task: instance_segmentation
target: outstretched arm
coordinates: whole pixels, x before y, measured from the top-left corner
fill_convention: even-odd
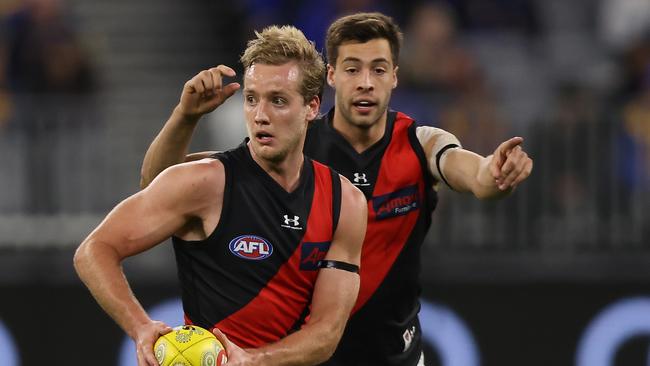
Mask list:
[[[158,366],[153,353],[153,344],[159,335],[169,332],[171,328],[162,323],[151,320],[133,294],[123,272],[121,265],[122,260],[146,250],[158,244],[176,232],[193,230],[185,225],[190,219],[207,217],[205,204],[210,204],[209,194],[218,195],[223,184],[223,179],[213,173],[218,169],[205,169],[201,164],[219,164],[216,160],[208,163],[199,162],[175,166],[166,171],[146,189],[126,199],[113,209],[105,219],[83,242],[77,250],[74,257],[74,265],[78,274],[99,304],[136,343],[139,366]],[[210,181],[217,187],[212,187],[202,181]],[[201,233],[202,228],[194,228],[195,232]]]
[[[461,149],[451,149],[447,152],[446,160],[442,167],[442,171],[451,186],[460,191],[473,193],[477,198],[484,199],[500,198],[510,193],[513,189],[530,175],[533,165],[533,161],[522,148],[523,138],[519,137],[514,137],[500,144],[491,156],[483,157],[470,151]]]
[[[452,189],[461,192],[471,192],[478,198],[483,199],[500,198],[510,193],[514,188],[528,177],[532,171],[533,161],[522,148],[523,138],[519,137],[514,137],[500,144],[491,155],[484,157],[471,151],[460,148],[458,141],[454,136],[445,131],[430,127],[419,127],[417,132],[418,138],[424,149],[432,174],[440,180],[445,180]],[[445,147],[457,145],[451,149]]]
[[[184,86],[179,103],[175,108],[167,121],[146,152],[142,167],[140,185],[142,189],[148,186],[155,177],[167,167],[187,161],[198,160],[209,156],[212,152],[199,153],[187,156],[190,141],[199,119],[205,114],[210,113],[236,92],[241,86],[237,83],[232,83],[222,86],[222,76],[235,77],[235,71],[223,64],[216,67],[202,71],[187,82]]]
[[[337,346],[357,297],[359,288],[359,274],[335,268],[322,268],[319,273],[313,294],[310,317],[306,324],[298,331],[275,343],[256,349],[242,349],[231,342],[219,331],[215,329],[215,333],[225,346],[229,357],[227,364],[237,366],[252,365],[317,365],[330,358]],[[365,236],[367,220],[367,203],[363,194],[346,179],[342,177],[342,193],[341,212],[336,233],[325,259],[359,265],[362,242]]]

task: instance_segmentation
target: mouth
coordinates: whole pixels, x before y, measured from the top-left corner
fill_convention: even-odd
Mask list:
[[[255,140],[259,143],[265,145],[270,144],[273,138],[273,135],[269,133],[264,131],[260,131],[260,132],[255,133]]]
[[[369,113],[377,104],[375,101],[367,99],[359,99],[354,101],[353,101],[352,105],[358,112],[363,113]]]

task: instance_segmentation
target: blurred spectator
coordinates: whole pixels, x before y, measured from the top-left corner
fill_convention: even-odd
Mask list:
[[[96,84],[90,62],[69,22],[64,16],[63,5],[60,0],[26,0],[2,21],[1,44],[6,45],[0,63],[4,68],[3,80],[15,111],[10,119],[10,126],[17,138],[23,142],[25,150],[25,186],[26,211],[32,213],[53,213],[59,209],[56,167],[60,160],[56,153],[62,144],[77,142],[79,137],[75,132],[88,122],[85,110],[88,105],[87,100],[78,99],[94,90]],[[59,136],[71,137],[64,141]],[[74,145],[67,148],[73,151]]]
[[[622,113],[622,127],[621,148],[624,153],[620,157],[619,166],[621,170],[621,176],[627,190],[633,195],[641,191],[650,192],[650,61],[646,67],[646,71],[642,81],[640,90],[623,106]]]
[[[597,243],[599,236],[605,228],[595,223],[609,215],[611,210],[611,201],[602,197],[608,197],[611,191],[611,151],[610,137],[613,127],[602,118],[605,112],[601,107],[602,101],[589,88],[576,84],[571,83],[561,85],[556,92],[556,104],[548,115],[548,119],[538,124],[531,134],[529,142],[531,154],[539,163],[538,168],[539,175],[530,184],[529,212],[538,233],[537,237],[545,243],[563,244],[567,240],[574,243]]]
[[[397,89],[395,102],[422,122],[433,123],[455,134],[466,147],[479,153],[488,154],[508,135],[508,126],[500,120],[493,95],[486,84],[484,76],[473,56],[460,44],[456,34],[456,26],[451,9],[439,3],[427,2],[421,4],[413,10],[413,15],[406,29],[404,56],[400,63],[399,77],[401,90]]]
[[[631,100],[623,107],[622,114],[623,122],[617,164],[622,183],[622,189],[619,195],[622,205],[631,219],[629,241],[647,244],[647,239],[650,235],[650,219],[647,214],[650,207],[650,63],[645,78],[645,87]]]
[[[247,16],[250,29],[259,30],[273,24],[291,24],[301,29],[308,39],[314,42],[319,52],[324,50],[325,33],[332,22],[341,16],[357,12],[363,12],[380,11],[386,14],[393,14],[389,8],[390,2],[383,0],[340,0],[313,2],[309,1],[283,0],[246,0],[246,10],[241,13]]]
[[[646,0],[601,0],[600,7],[599,21],[600,35],[603,40],[609,47],[615,51],[620,51],[629,47],[634,44],[638,43],[647,34],[650,29],[650,1]]]
[[[642,90],[646,88],[645,82],[646,78],[647,68],[650,63],[650,27],[647,34],[641,40],[620,51],[620,61],[622,69],[622,81],[619,92],[617,103],[623,103],[628,100],[633,96],[638,95]]]
[[[538,14],[536,11],[536,0],[494,0],[490,1],[480,0],[446,0],[452,6],[458,15],[460,27],[465,30],[476,31],[512,31],[529,35],[535,35],[539,30],[539,25]]]
[[[341,16],[359,12],[364,12],[379,11],[388,14],[392,14],[383,1],[377,0],[334,0],[332,1],[308,2],[302,2],[298,7],[292,23],[302,30],[307,38],[314,41],[318,50],[324,50],[325,34],[330,24],[335,20]]]

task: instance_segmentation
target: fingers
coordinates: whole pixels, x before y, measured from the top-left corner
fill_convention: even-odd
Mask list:
[[[500,190],[504,190],[513,188],[527,178],[532,171],[532,159],[530,159],[525,151],[518,145],[507,153],[507,158],[500,170],[500,174],[495,179],[496,184]]]
[[[174,329],[161,321],[154,321],[155,326],[158,332],[158,336],[161,336],[170,332]]]
[[[532,171],[533,166],[533,162],[532,159],[528,159],[528,160],[524,166],[524,167],[520,174],[514,180],[511,184],[511,187],[514,188],[520,183],[529,177]]]
[[[522,144],[524,140],[522,137],[514,137],[502,143],[499,147],[502,151],[507,152],[511,150],[517,146]]]
[[[147,347],[140,344],[137,348],[137,358],[139,366],[160,366],[156,359],[153,353],[153,348],[147,351]]]
[[[210,97],[222,91],[225,91],[224,99],[232,95],[240,87],[238,83],[229,83],[224,90],[222,87],[222,80],[223,76],[232,77],[236,76],[236,72],[230,67],[223,65],[219,65],[219,66],[206,70],[200,72],[185,84],[185,91],[191,94],[197,93],[205,97]]]
[[[146,364],[148,366],[159,366],[159,364],[155,357],[155,356],[153,353],[153,351],[150,351],[146,352],[144,356],[145,356]]]
[[[222,344],[226,349],[227,347],[230,342],[225,334],[221,332],[218,328],[213,328],[212,332],[216,337]]]
[[[506,162],[511,151],[517,147],[521,148],[520,146],[523,142],[523,138],[519,137],[514,137],[500,144],[496,149],[492,156],[492,159],[490,163],[489,168],[491,174],[495,180],[502,179],[504,173],[503,169]],[[505,171],[509,171],[512,167],[508,167]]]
[[[498,177],[503,164],[504,164],[510,151],[516,147],[523,143],[523,138],[519,137],[514,137],[500,144],[494,152],[492,161],[491,172],[495,178]]]
[[[138,347],[136,351],[138,366],[149,366],[146,362],[144,356],[141,351],[139,347]]]
[[[159,337],[172,331],[173,329],[161,321],[153,321],[150,325],[146,326],[139,334],[136,341],[136,348],[138,363],[139,366],[159,366],[155,356],[153,348],[156,341]]]

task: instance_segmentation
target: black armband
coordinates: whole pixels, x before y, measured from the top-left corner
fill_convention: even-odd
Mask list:
[[[354,273],[359,273],[359,266],[352,264],[340,261],[328,260],[320,260],[317,264],[317,268],[331,268],[338,269]]]

